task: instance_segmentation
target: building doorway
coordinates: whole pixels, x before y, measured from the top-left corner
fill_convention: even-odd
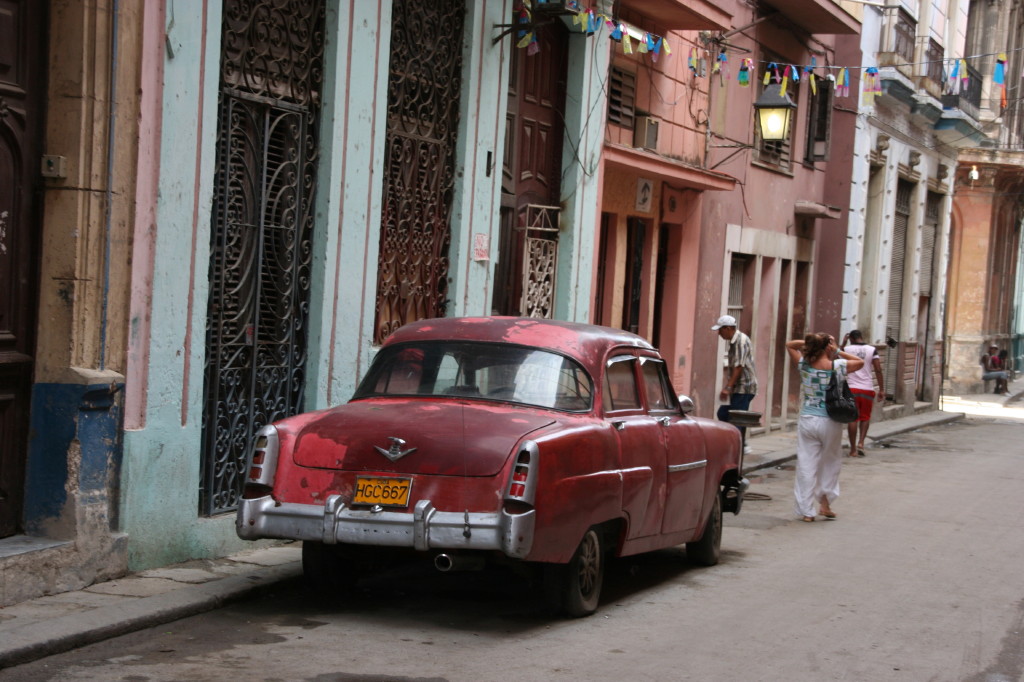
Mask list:
[[[496,314],[552,317],[554,299],[553,274],[557,264],[557,239],[561,198],[561,170],[569,32],[561,21],[555,21],[538,29],[537,36],[540,49],[532,55],[524,48],[513,47],[510,68],[505,148],[502,183],[501,223],[492,306]]]
[[[36,0],[15,0],[4,4],[4,11],[0,14],[0,78],[0,537],[11,536],[21,531],[32,378],[34,363],[38,294],[38,271],[41,225],[41,179],[39,169],[46,89],[47,3]]]

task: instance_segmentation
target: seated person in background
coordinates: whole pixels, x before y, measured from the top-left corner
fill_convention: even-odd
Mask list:
[[[1001,362],[1002,369],[1006,371],[1008,375],[1011,380],[1015,378],[1015,371],[1010,365],[1008,361],[1008,351],[1004,349],[999,351],[998,356]]]
[[[998,346],[993,344],[989,348],[988,352],[983,358],[984,371],[981,378],[986,381],[995,379],[996,383],[995,393],[1002,395],[1008,394],[1008,373],[1004,368],[1004,363],[998,352]]]

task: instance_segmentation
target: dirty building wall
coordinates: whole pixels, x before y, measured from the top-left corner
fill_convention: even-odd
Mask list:
[[[119,532],[119,507],[128,287],[131,264],[132,197],[135,183],[135,144],[138,131],[138,69],[143,8],[138,4],[53,2],[36,5],[49,13],[38,39],[48,45],[44,152],[54,159],[53,171],[44,179],[38,322],[29,446],[26,460],[24,534],[10,538],[0,561],[0,606],[43,594],[78,588],[126,571],[125,537]]]

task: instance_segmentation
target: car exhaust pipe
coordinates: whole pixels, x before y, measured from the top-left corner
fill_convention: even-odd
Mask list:
[[[435,556],[434,562],[435,568],[441,572],[480,570],[484,568],[485,560],[483,556],[475,555],[452,555],[441,553]]]

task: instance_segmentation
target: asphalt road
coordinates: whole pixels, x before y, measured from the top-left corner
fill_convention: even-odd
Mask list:
[[[611,566],[600,611],[586,620],[562,620],[549,616],[527,580],[510,571],[440,574],[424,566],[395,570],[364,583],[349,600],[340,603],[306,594],[300,581],[283,583],[260,598],[3,671],[0,680],[309,680],[313,681],[426,680],[866,680],[999,682],[1024,679],[1024,533],[1020,528],[1024,510],[1024,409],[1007,408],[997,418],[980,417],[904,435],[844,463],[837,520],[802,523],[792,516],[792,469],[769,470],[756,477],[751,490],[769,499],[749,499],[740,517],[727,516],[721,565],[707,569],[689,564],[681,548],[618,561]]]

